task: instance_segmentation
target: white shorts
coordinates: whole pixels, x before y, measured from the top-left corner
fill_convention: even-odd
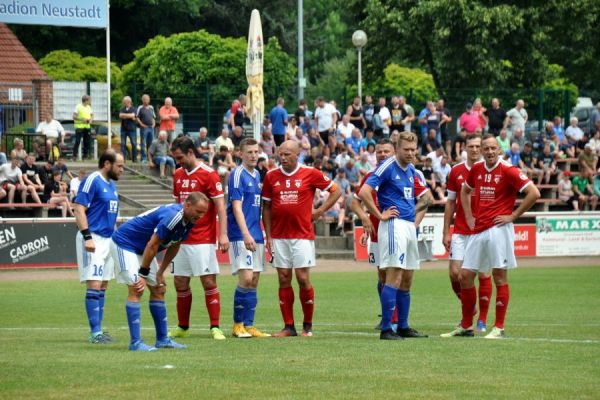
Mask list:
[[[451,260],[463,261],[464,259],[466,243],[470,235],[458,234],[452,234],[449,258]]]
[[[368,246],[368,261],[370,265],[373,265],[377,267],[380,265],[380,259],[378,243],[369,241]]]
[[[77,231],[76,238],[76,251],[80,282],[83,283],[87,281],[108,281],[114,278],[114,267],[113,260],[110,254],[110,249],[111,237],[106,238],[93,233],[92,236],[95,246],[94,253],[85,251],[85,241],[81,233]]]
[[[251,270],[254,272],[264,272],[265,255],[264,244],[257,243],[255,253],[246,249],[243,241],[234,241],[230,243],[229,254],[231,265],[231,272],[234,276],[241,269]]]
[[[123,283],[128,285],[132,285],[138,282],[138,273],[142,262],[143,256],[122,248],[118,246],[115,242],[111,240],[110,252],[114,261],[117,278],[117,283]],[[158,266],[156,259],[154,258],[149,266],[150,272],[146,280],[147,284],[150,286],[155,286],[157,282],[156,277]]]
[[[462,268],[484,273],[488,273],[492,268],[507,269],[512,269],[517,267],[514,251],[514,241],[515,237],[513,223],[500,226],[494,226],[482,232],[468,236]]]
[[[216,256],[216,244],[182,244],[179,249],[178,253],[173,260],[173,265],[172,274],[176,276],[184,276],[188,277],[192,276],[219,275],[219,265]]]
[[[311,267],[315,266],[315,246],[313,240],[299,239],[273,239],[273,266],[276,268],[296,268]]]
[[[419,269],[420,265],[418,247],[418,241],[416,233],[416,228],[413,222],[403,220],[396,218],[385,221],[381,221],[378,230],[378,241],[380,260],[380,269],[385,269],[391,267],[409,270]]]

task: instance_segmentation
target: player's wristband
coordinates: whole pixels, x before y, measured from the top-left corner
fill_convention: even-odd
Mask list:
[[[140,276],[146,279],[148,276],[150,272],[150,268],[148,267],[140,267],[138,271],[139,276]]]
[[[93,239],[91,233],[89,229],[84,229],[80,231],[85,241]]]

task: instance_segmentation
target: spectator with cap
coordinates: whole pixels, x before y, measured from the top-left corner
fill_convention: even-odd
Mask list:
[[[566,203],[571,206],[572,210],[579,211],[579,205],[578,198],[573,190],[573,185],[570,179],[571,174],[570,171],[565,171],[561,174],[561,178],[558,183],[558,198],[562,201]]]

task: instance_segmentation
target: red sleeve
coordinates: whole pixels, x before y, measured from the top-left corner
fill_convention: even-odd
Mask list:
[[[173,196],[177,199],[179,200],[180,190],[180,186],[177,182],[178,178],[177,170],[173,175]]]
[[[531,183],[530,179],[516,167],[512,166],[507,168],[505,172],[509,181],[509,185],[517,191],[521,192],[525,187]]]
[[[456,193],[458,190],[456,187],[456,168],[452,168],[447,180],[447,191],[451,191]]]
[[[471,189],[475,188],[475,177],[477,166],[473,166],[469,172],[466,180],[465,181],[465,182],[469,188],[470,187]]]
[[[360,199],[358,195],[370,173],[367,173],[360,182],[360,183],[356,189],[354,195],[353,194],[354,198],[361,200]]]
[[[272,200],[272,187],[270,181],[270,173],[269,175],[268,172],[263,181],[262,193],[261,193],[263,200],[270,201]]]
[[[414,176],[414,189],[415,197],[417,198],[421,197],[424,193],[428,191],[428,189],[425,182],[422,181],[420,177],[416,174]]]
[[[313,168],[311,172],[311,178],[313,186],[321,190],[326,190],[330,188],[333,184],[333,182],[319,170]]]
[[[224,196],[223,188],[220,179],[218,175],[215,171],[212,171],[208,176],[208,183],[209,181],[208,189],[208,193],[210,198],[216,198]]]

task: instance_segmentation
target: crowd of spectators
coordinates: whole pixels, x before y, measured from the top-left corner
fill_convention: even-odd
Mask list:
[[[265,117],[261,126],[259,171],[263,177],[268,170],[278,166],[277,147],[286,140],[296,140],[301,150],[299,162],[319,168],[342,187],[344,194],[339,215],[345,216],[354,189],[365,175],[376,167],[375,146],[379,139],[388,138],[393,141],[401,131],[412,131],[418,134],[419,143],[417,168],[421,170],[438,203],[446,202],[446,179],[452,166],[466,159],[465,142],[468,135],[488,133],[496,134],[505,159],[519,168],[539,185],[558,184],[558,197],[575,210],[587,208],[595,209],[600,192],[598,157],[600,153],[600,103],[593,113],[590,133],[584,133],[573,116],[565,130],[559,116],[546,123],[542,131],[536,134],[525,134],[528,115],[524,101],[519,100],[506,112],[499,99],[494,97],[488,107],[478,98],[466,104],[462,113],[453,114],[442,99],[427,101],[418,112],[409,104],[404,96],[380,97],[375,104],[372,96],[366,96],[364,102],[357,96],[345,110],[340,110],[334,101],[317,97],[312,108],[302,99],[294,113],[287,113],[284,98],[277,99],[276,105]],[[133,161],[137,161],[137,133],[139,127],[141,151],[140,161],[158,169],[161,178],[165,180],[176,166],[170,154],[169,143],[176,137],[175,126],[179,113],[168,96],[156,116],[148,95],[143,94],[141,106],[134,107],[129,96],[124,97],[119,116],[121,120],[121,151]],[[21,139],[15,139],[13,148],[8,158],[0,153],[0,163],[6,163],[0,171],[0,197],[12,202],[16,193],[35,202],[48,201],[55,197],[44,186],[55,182],[51,172],[66,167],[62,158],[35,173],[32,169],[21,169],[33,160],[40,160],[40,151],[29,157]],[[217,170],[225,188],[230,170],[240,164],[239,144],[246,134],[244,130],[248,125],[245,96],[241,95],[225,113],[220,134],[212,141],[207,128],[201,127],[195,142],[197,150],[205,163]],[[35,149],[50,148],[64,139],[64,129],[48,114],[36,131],[45,133],[47,143],[36,142]],[[72,194],[67,185],[70,180],[76,181],[67,170],[60,173],[61,191],[69,198]],[[561,171],[560,163],[564,158],[577,159],[578,172]],[[18,177],[12,164],[18,165],[23,177]],[[324,201],[319,194],[314,202]],[[47,151],[45,159],[53,159]],[[69,179],[64,181],[65,172]]]

